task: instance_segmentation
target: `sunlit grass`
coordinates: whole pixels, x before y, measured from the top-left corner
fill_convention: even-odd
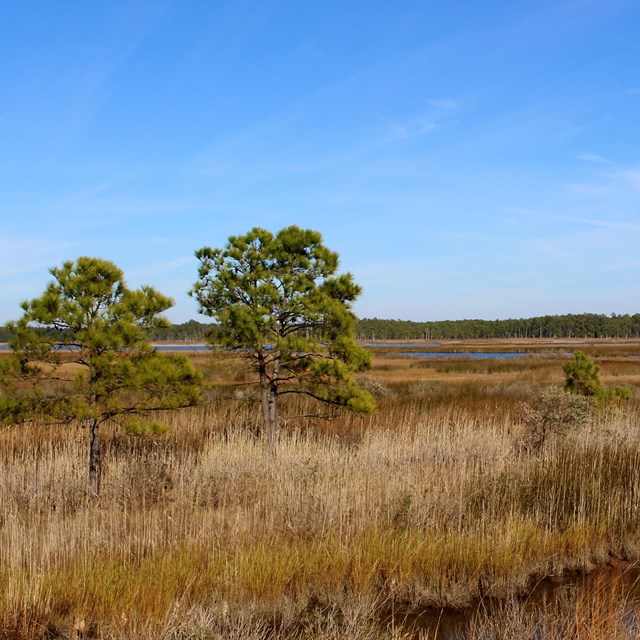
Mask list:
[[[79,425],[3,427],[0,431],[0,629],[11,630],[4,637],[37,638],[47,626],[67,635],[79,619],[101,637],[169,637],[199,620],[224,637],[257,637],[264,624],[302,633],[306,624],[318,638],[323,632],[308,619],[310,603],[320,602],[337,639],[344,632],[345,612],[359,605],[373,623],[394,607],[467,606],[480,596],[508,597],[526,591],[532,582],[544,576],[589,569],[615,558],[639,559],[640,434],[637,425],[640,413],[634,404],[595,414],[590,425],[562,436],[553,435],[535,454],[520,446],[527,434],[517,415],[517,404],[532,397],[534,389],[562,379],[557,360],[490,372],[480,367],[432,371],[386,359],[377,360],[371,375],[393,392],[379,397],[380,412],[368,418],[343,416],[333,421],[287,422],[275,456],[265,449],[258,438],[259,406],[238,398],[228,383],[208,405],[169,415],[170,432],[156,439],[106,432],[105,476],[101,498],[96,501],[85,489],[87,434]],[[237,361],[210,365],[209,380],[240,376]],[[632,379],[636,371],[626,363],[618,371],[617,384]],[[334,619],[328,614],[335,605],[342,612]],[[602,373],[616,371],[606,363]],[[307,408],[291,407],[292,414]]]

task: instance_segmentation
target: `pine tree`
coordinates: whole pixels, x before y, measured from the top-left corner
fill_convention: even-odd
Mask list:
[[[169,324],[160,314],[173,305],[172,300],[147,285],[133,291],[127,287],[121,270],[112,262],[90,257],[81,257],[50,270],[53,277],[42,296],[22,303],[23,317],[7,326],[14,335],[10,343],[15,357],[4,364],[0,418],[17,422],[35,419],[65,423],[77,420],[85,422],[89,429],[89,484],[95,493],[99,494],[102,471],[102,451],[99,426],[110,420],[123,422],[136,416],[148,417],[152,412],[192,405],[198,401],[200,376],[185,357],[159,354],[150,345],[146,332]]]
[[[338,255],[325,247],[318,232],[290,226],[274,234],[259,227],[242,236],[232,236],[224,249],[202,248],[195,254],[200,261],[199,276],[192,293],[199,303],[201,312],[216,319],[220,327],[211,337],[215,345],[242,351],[256,376],[261,392],[264,430],[269,447],[275,445],[279,427],[279,398],[287,394],[305,394],[324,404],[346,407],[352,411],[367,412],[374,410],[373,397],[357,385],[352,374],[370,367],[370,355],[355,342],[356,317],[351,310],[351,304],[361,292],[350,274],[337,275]]]

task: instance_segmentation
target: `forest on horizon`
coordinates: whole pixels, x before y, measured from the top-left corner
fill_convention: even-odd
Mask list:
[[[413,340],[538,338],[542,339],[563,338],[640,338],[640,314],[605,314],[583,313],[579,314],[549,315],[518,319],[491,320],[475,319],[432,321],[415,321],[395,319],[363,318],[358,320],[356,331],[358,340]],[[156,341],[202,342],[216,327],[215,323],[205,323],[193,320],[184,323],[172,324],[169,328],[155,330],[150,337]],[[0,329],[0,342],[7,342],[12,336],[3,325]]]

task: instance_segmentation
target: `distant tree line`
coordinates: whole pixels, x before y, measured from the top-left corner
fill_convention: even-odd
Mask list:
[[[583,313],[583,314],[550,315],[523,319],[490,320],[470,319],[450,321],[439,321],[419,322],[400,320],[387,320],[375,318],[364,318],[359,321],[357,331],[358,340],[422,339],[427,340],[450,339],[519,338],[640,338],[640,314],[628,315]]]
[[[418,339],[429,340],[452,339],[519,338],[640,338],[640,314],[609,315],[585,313],[581,314],[551,315],[522,319],[490,320],[472,319],[448,321],[431,321],[423,322],[369,318],[359,320],[357,326],[357,336],[359,340],[389,340]],[[209,334],[215,331],[218,325],[191,320],[187,322],[153,330],[150,336],[151,341],[204,342]],[[0,327],[0,342],[7,342],[12,334],[4,327]]]
[[[215,330],[216,326],[214,323],[202,323],[191,319],[190,321],[179,324],[173,324],[168,327],[158,328],[154,328],[148,331],[149,339],[153,341],[197,342],[204,342],[208,334]],[[8,342],[12,336],[11,332],[4,326],[0,326],[0,342]],[[62,333],[59,338],[63,338]]]
[[[191,320],[184,323],[171,325],[167,328],[158,329],[152,332],[150,339],[154,341],[198,342],[204,342],[209,334],[216,330],[217,325],[214,323],[202,323],[195,320]]]

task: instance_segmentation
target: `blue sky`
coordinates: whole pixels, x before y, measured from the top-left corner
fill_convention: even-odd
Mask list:
[[[186,293],[196,278],[195,249],[222,246],[228,237],[259,225],[274,231],[291,224],[318,229],[365,290],[355,309],[360,316],[419,320],[516,317],[573,312],[640,313],[640,0],[506,1],[322,1],[112,0],[104,3],[37,0],[0,5],[0,323],[20,316],[19,301],[39,295],[49,280],[48,268],[85,254],[114,260],[125,272],[129,285],[151,284],[175,298],[170,320],[204,319]]]

